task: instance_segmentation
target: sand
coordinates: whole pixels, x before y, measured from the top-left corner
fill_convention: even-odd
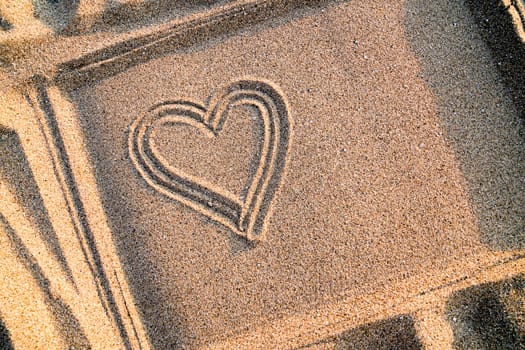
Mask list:
[[[137,344],[146,339],[153,349],[185,348],[378,348],[402,344],[408,348],[482,345],[485,336],[467,333],[468,325],[457,312],[471,295],[470,286],[507,279],[523,272],[525,166],[520,84],[513,81],[509,63],[498,59],[470,2],[405,0],[386,5],[377,1],[267,2],[265,6],[247,1],[239,8],[235,2],[204,2],[180,9],[160,2],[157,7],[146,1],[109,8],[82,5],[75,18],[53,27],[56,33],[35,48],[23,44],[6,57],[4,86],[24,87],[27,78],[40,74],[32,83],[53,85],[46,102],[54,106],[57,122],[48,121],[51,140],[61,131],[64,145],[56,144],[70,159],[63,160],[66,186],[73,189],[71,202],[87,206],[76,214],[80,223],[104,222],[88,239],[100,252],[100,268],[95,257],[93,276],[107,272],[99,291],[123,290],[108,314],[123,315],[128,308],[132,316],[107,322],[121,333],[138,327]],[[5,139],[14,144],[2,148],[2,180],[34,222],[35,231],[47,231],[47,250],[60,257],[61,236],[52,239],[60,213],[50,219],[30,213],[47,206],[48,199],[26,199],[46,182],[31,161],[16,171],[28,178],[23,186],[10,164],[22,164],[27,144],[6,128]],[[515,320],[520,313],[504,302],[510,292],[506,289],[490,296]],[[9,330],[13,316],[5,317],[3,307],[23,302],[7,298],[0,312]],[[38,91],[29,97],[35,106],[45,98]],[[519,344],[513,337],[504,344]],[[453,317],[464,323],[454,326]]]

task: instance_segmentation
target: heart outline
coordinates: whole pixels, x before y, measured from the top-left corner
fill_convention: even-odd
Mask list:
[[[243,79],[234,82],[221,89],[204,105],[188,100],[167,101],[155,105],[133,122],[129,129],[128,140],[129,155],[135,168],[148,184],[159,192],[205,215],[229,228],[235,233],[252,241],[263,240],[266,234],[267,219],[270,215],[272,201],[278,191],[285,168],[291,142],[292,121],[287,102],[279,88],[266,80]],[[155,133],[159,125],[186,124],[197,128],[212,138],[218,136],[230,110],[239,106],[252,106],[258,110],[257,116],[263,121],[263,141],[257,169],[249,185],[245,200],[236,199],[235,195],[201,178],[190,175],[170,165],[154,145]]]

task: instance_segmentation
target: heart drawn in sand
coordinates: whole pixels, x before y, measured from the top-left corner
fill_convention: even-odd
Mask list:
[[[130,128],[128,143],[130,157],[135,167],[148,184],[161,193],[186,205],[224,225],[237,234],[252,240],[261,240],[265,234],[266,219],[269,215],[272,201],[278,189],[285,165],[290,145],[291,119],[287,103],[280,89],[265,81],[247,79],[237,81],[227,86],[214,95],[206,106],[187,100],[170,101],[155,105],[134,121]],[[236,195],[204,179],[187,174],[168,162],[154,145],[155,133],[159,126],[168,125],[173,126],[182,125],[194,127],[217,138],[231,109],[240,106],[247,106],[255,108],[262,123],[263,135],[259,162],[256,171],[249,184],[247,193],[244,200],[238,199]]]

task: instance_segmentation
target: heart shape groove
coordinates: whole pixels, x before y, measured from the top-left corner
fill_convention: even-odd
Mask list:
[[[168,101],[155,105],[144,114],[136,119],[130,127],[128,143],[130,157],[138,172],[150,186],[159,192],[186,205],[231,229],[235,233],[250,240],[255,241],[263,239],[266,233],[266,222],[271,210],[271,203],[279,187],[290,146],[292,122],[287,103],[281,91],[271,83],[259,80],[244,79],[235,82],[218,91],[206,106],[187,100]],[[187,125],[197,128],[202,132],[213,137],[218,136],[230,110],[239,106],[250,106],[255,108],[263,126],[263,133],[260,157],[256,171],[249,184],[247,193],[244,200],[239,199],[233,194],[203,179],[185,173],[170,164],[154,145],[155,131],[159,126],[170,125]]]

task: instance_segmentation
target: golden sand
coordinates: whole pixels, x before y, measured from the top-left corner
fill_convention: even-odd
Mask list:
[[[14,343],[29,348],[47,348],[35,338],[20,335],[28,329],[56,342],[54,348],[101,346],[107,338],[107,348],[222,348],[271,349],[378,348],[391,344],[439,349],[461,344],[464,330],[453,322],[465,291],[483,283],[494,283],[523,273],[525,162],[519,84],[509,85],[504,68],[484,40],[483,30],[467,2],[405,0],[387,4],[377,1],[247,1],[202,2],[184,6],[161,2],[122,1],[121,5],[81,1],[75,15],[59,17],[48,8],[38,21],[28,9],[0,6],[3,20],[13,22],[13,36],[0,32],[5,48],[0,123],[1,180],[0,237],[0,264],[8,282],[0,294],[0,315]],[[519,327],[521,288],[513,279],[512,288],[494,292]],[[25,23],[47,28],[31,38],[23,33]],[[63,324],[56,322],[58,299],[67,311]],[[54,324],[39,323],[33,328],[20,320],[34,317]]]

